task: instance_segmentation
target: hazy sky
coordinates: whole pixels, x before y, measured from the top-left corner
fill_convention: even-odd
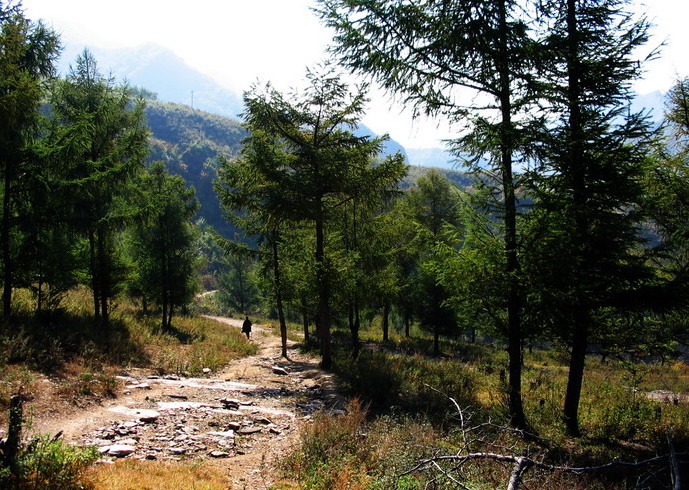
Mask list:
[[[222,84],[240,93],[257,80],[264,82],[270,81],[279,88],[286,89],[302,81],[307,66],[312,66],[326,58],[326,47],[332,36],[309,8],[315,4],[313,0],[22,0],[27,16],[33,19],[42,19],[58,31],[67,41],[105,48],[132,47],[147,43],[154,43],[170,49],[192,66],[209,75]],[[641,95],[656,90],[666,91],[677,76],[689,76],[689,29],[686,23],[689,12],[689,0],[636,0],[637,8],[646,12],[655,25],[652,46],[666,41],[661,59],[648,64],[646,78],[635,85]],[[377,133],[389,132],[393,138],[409,148],[440,146],[438,140],[449,135],[446,129],[438,129],[438,122],[413,122],[410,113],[402,112],[380,93],[372,92],[368,115],[363,121]]]

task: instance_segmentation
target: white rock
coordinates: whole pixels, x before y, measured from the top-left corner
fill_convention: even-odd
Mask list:
[[[233,430],[229,430],[227,431],[213,431],[208,433],[209,436],[213,436],[227,438],[234,438],[235,435]]]
[[[214,458],[224,458],[229,456],[229,453],[220,451],[211,451],[208,455]]]
[[[117,444],[110,446],[107,452],[108,455],[116,457],[123,457],[133,453],[136,449],[134,446],[122,444]]]
[[[156,421],[160,417],[160,413],[154,410],[142,409],[138,409],[136,414],[141,422],[151,423]]]

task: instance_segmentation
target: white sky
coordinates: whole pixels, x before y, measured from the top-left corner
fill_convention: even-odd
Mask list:
[[[325,49],[332,36],[309,9],[316,0],[22,0],[26,15],[34,20],[43,19],[67,40],[107,48],[132,47],[147,43],[154,43],[170,49],[195,68],[209,75],[222,84],[240,93],[257,80],[272,83],[283,90],[298,84],[303,78],[306,66],[312,66],[326,58]],[[667,42],[661,53],[661,59],[648,64],[646,79],[637,83],[634,88],[642,95],[656,90],[666,91],[677,76],[689,76],[689,28],[686,22],[689,12],[689,0],[635,0],[635,4],[646,12],[655,25],[652,46]],[[428,121],[413,122],[409,112],[402,112],[380,93],[372,92],[368,115],[362,121],[377,133],[387,132],[407,148],[441,147],[439,140],[450,135],[441,123]]]

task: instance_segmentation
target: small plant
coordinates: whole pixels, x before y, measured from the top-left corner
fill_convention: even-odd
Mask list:
[[[20,490],[37,489],[66,490],[90,488],[83,478],[85,470],[98,459],[98,451],[93,447],[82,448],[71,446],[45,436],[35,439],[21,449],[13,468],[3,468],[0,472],[0,487]]]

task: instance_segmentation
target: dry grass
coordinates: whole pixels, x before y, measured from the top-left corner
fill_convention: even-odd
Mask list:
[[[86,476],[86,480],[90,482],[94,490],[116,489],[121,490],[159,490],[182,489],[209,490],[226,490],[231,487],[227,477],[218,467],[210,463],[171,463],[155,461],[145,461],[123,460],[110,465],[101,465],[91,468]]]

